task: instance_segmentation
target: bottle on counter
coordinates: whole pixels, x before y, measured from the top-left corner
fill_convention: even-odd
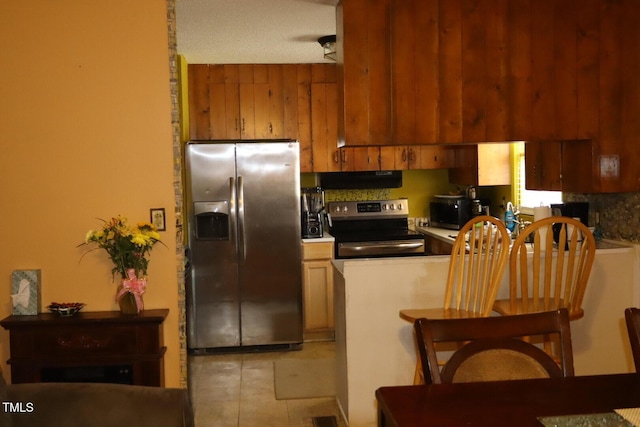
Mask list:
[[[511,233],[515,230],[516,224],[514,209],[512,202],[508,202],[507,205],[504,218],[505,226],[510,233]]]
[[[596,241],[599,241],[603,239],[603,232],[601,227],[600,222],[599,212],[595,212],[595,227],[593,231],[593,235]]]

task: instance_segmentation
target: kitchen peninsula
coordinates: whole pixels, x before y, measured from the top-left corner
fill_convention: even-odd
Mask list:
[[[378,387],[412,384],[416,358],[412,326],[397,315],[400,309],[440,307],[443,301],[449,256],[429,256],[369,259],[334,260],[335,312],[337,374],[336,392],[338,402],[350,427],[368,427],[376,425],[376,408],[375,391]],[[638,258],[640,247],[605,241],[597,251],[583,304],[585,311],[584,318],[571,322],[575,370],[577,375],[604,374],[626,372],[633,372],[633,364],[624,324],[624,309],[640,303],[639,281],[640,277]],[[498,297],[508,297],[508,272],[505,272]]]

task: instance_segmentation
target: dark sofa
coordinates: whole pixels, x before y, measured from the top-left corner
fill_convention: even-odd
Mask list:
[[[149,427],[194,427],[193,414],[187,390],[182,389],[113,384],[83,383],[37,383],[8,385],[0,373],[0,427],[68,427],[72,426],[95,427],[120,427],[124,426]]]

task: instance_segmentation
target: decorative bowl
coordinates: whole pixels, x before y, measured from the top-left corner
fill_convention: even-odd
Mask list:
[[[60,303],[52,302],[47,308],[53,313],[57,314],[57,315],[65,317],[74,315],[82,309],[86,305],[83,303]]]

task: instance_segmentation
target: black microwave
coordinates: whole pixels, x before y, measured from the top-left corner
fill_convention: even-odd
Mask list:
[[[458,230],[462,228],[471,218],[471,204],[469,199],[464,196],[449,196],[444,195],[435,197],[430,203],[430,210],[431,226],[449,229]]]

